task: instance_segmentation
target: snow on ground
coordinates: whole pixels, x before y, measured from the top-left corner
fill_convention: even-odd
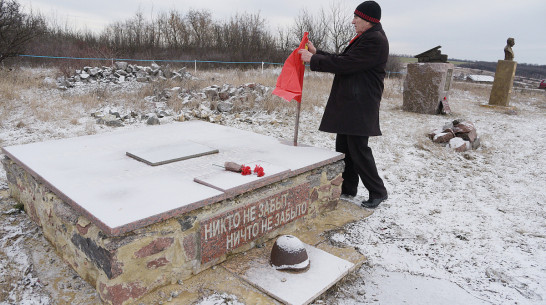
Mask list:
[[[488,102],[488,90],[474,90],[468,86],[455,83],[449,101],[454,114],[447,116],[422,115],[401,111],[401,94],[388,95],[382,102],[381,117],[382,137],[374,137],[370,141],[379,170],[389,191],[389,199],[378,207],[370,217],[347,226],[345,232],[332,235],[332,242],[359,249],[369,259],[365,266],[317,300],[318,304],[546,304],[546,143],[546,91],[515,91],[511,104],[517,107],[517,114],[479,106]],[[7,197],[5,170],[0,168],[0,304],[54,304],[58,289],[73,289],[64,285],[46,285],[40,281],[47,268],[36,266],[35,252],[44,254],[48,247],[39,230],[25,215],[12,209],[14,202]],[[40,120],[37,113],[30,115],[30,102],[40,94],[44,109],[62,101],[62,95],[55,89],[42,89],[22,93],[28,103],[14,107],[0,124],[0,145],[4,146],[111,131],[115,128],[97,124],[83,109],[72,109],[78,123],[71,123],[67,120]],[[241,114],[224,115],[222,124],[284,139],[293,139],[293,117],[282,113],[246,112]],[[475,124],[482,146],[473,152],[457,153],[431,143],[425,134],[456,118],[465,118]],[[323,109],[318,107],[314,111],[302,112],[299,142],[334,149],[334,136],[317,131]],[[96,298],[96,292],[75,277],[68,282],[76,282],[79,287],[74,290],[72,304],[92,304],[83,300]],[[203,299],[202,304],[239,303],[234,296],[215,294]],[[71,274],[60,264],[55,264],[50,273]],[[399,80],[386,83],[395,91],[401,89]],[[144,127],[146,123],[136,122],[122,128]],[[367,200],[367,191],[361,186],[358,193]],[[47,259],[55,261],[55,255],[47,249]],[[19,121],[24,121],[24,126],[16,127]],[[174,117],[161,121],[166,124]]]

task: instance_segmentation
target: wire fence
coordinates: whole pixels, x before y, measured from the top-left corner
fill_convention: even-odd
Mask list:
[[[194,63],[194,72],[197,72],[197,63],[208,63],[231,64],[256,64],[261,65],[262,73],[263,73],[265,65],[278,65],[282,66],[285,63],[265,62],[263,61],[259,62],[250,62],[228,61],[204,60],[182,60],[170,59],[166,60],[162,59],[138,59],[116,58],[91,58],[77,57],[55,56],[38,55],[34,55],[18,54],[19,57],[33,58],[52,59],[59,59],[82,60],[109,61],[114,65],[114,61],[121,61],[144,62],[161,62],[184,63]],[[405,72],[386,71],[389,78],[391,74],[405,74]]]
[[[259,62],[244,61],[229,61],[207,60],[185,60],[167,59],[169,60],[161,59],[141,59],[119,58],[91,58],[77,57],[55,56],[35,55],[31,55],[21,54],[18,56],[27,58],[58,59],[83,60],[110,61],[113,66],[114,61],[121,61],[144,62],[160,62],[183,63],[194,63],[194,70],[197,71],[197,63],[208,63],[231,64],[260,64],[263,71],[265,65],[284,65],[284,63],[267,62],[263,61]]]

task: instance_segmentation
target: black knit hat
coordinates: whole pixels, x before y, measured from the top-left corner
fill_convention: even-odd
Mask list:
[[[362,18],[363,19],[373,23],[379,23],[381,18],[381,9],[379,5],[379,4],[374,1],[366,1],[358,5],[358,6],[355,11],[354,14]]]

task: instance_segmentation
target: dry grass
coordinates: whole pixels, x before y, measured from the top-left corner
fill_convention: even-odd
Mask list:
[[[168,107],[176,112],[187,109],[197,109],[204,103],[210,105],[211,109],[216,109],[218,101],[203,100],[198,94],[204,88],[212,85],[221,86],[227,84],[236,87],[249,83],[256,83],[267,87],[271,90],[263,95],[263,99],[257,100],[255,96],[251,95],[244,101],[235,100],[233,112],[250,111],[264,111],[268,113],[280,112],[292,115],[297,111],[297,104],[293,102],[288,102],[270,93],[275,86],[280,69],[270,70],[228,70],[224,69],[190,72],[196,76],[196,80],[185,79],[156,81],[134,87],[141,88],[130,91],[111,84],[98,83],[88,86],[85,94],[78,90],[57,91],[54,84],[46,84],[43,79],[47,76],[53,78],[63,72],[47,70],[37,72],[29,69],[19,69],[15,71],[0,71],[0,115],[9,114],[16,103],[29,108],[28,113],[41,121],[48,121],[61,119],[71,124],[78,124],[77,117],[81,109],[89,113],[107,104],[112,105],[121,104],[127,109],[144,112],[149,106],[145,99],[149,96],[158,96],[166,90],[179,86],[181,92],[192,94],[192,99],[184,104],[182,99],[172,98],[167,100]],[[328,98],[333,79],[333,74],[306,71],[303,92],[302,112],[322,109],[326,103]],[[394,101],[402,98],[403,84],[403,78],[391,78],[385,80],[384,100]],[[51,95],[38,94],[36,99],[27,101],[11,102],[21,99],[21,91],[28,90],[50,90]]]
[[[512,95],[511,100],[515,102],[520,102],[539,107],[539,108],[546,109],[546,90],[542,89],[530,89],[514,88]]]
[[[73,104],[80,105],[87,111],[98,108],[101,104],[107,101],[115,98],[111,91],[109,84],[102,84],[98,83],[92,90],[85,94],[72,94],[68,91],[61,94],[62,100],[66,100]]]
[[[403,90],[404,86],[404,78],[402,77],[391,77],[387,79],[385,79],[385,86],[383,94],[383,99],[389,100],[394,99],[402,99]]]
[[[451,90],[457,90],[470,92],[472,95],[484,97],[489,97],[491,92],[492,85],[488,84],[484,84],[468,82],[457,82],[453,81],[452,84]]]
[[[257,83],[271,88],[275,87],[279,71],[266,70],[263,74],[260,70],[249,70],[245,71],[237,70],[217,70],[213,71],[198,72],[198,77],[201,78],[204,86],[229,84],[235,87],[249,83]],[[312,109],[316,106],[324,106],[329,93],[333,78],[332,74],[306,71],[303,88],[302,111]],[[261,102],[257,106],[268,112],[281,111],[295,111],[294,103],[288,103],[276,96],[267,93]],[[250,99],[249,103],[252,104],[254,101]]]
[[[51,85],[43,81],[46,76],[50,76],[54,75],[54,72],[50,75],[51,71],[36,69],[36,70],[25,68],[19,68],[9,71],[11,70],[0,69],[0,116],[3,118],[0,121],[0,127],[5,127],[5,119],[9,117],[14,111],[26,106],[29,104],[22,100],[23,95],[23,91],[47,89],[51,89]],[[35,105],[31,106],[34,113],[38,113],[43,110],[42,106],[42,101],[34,101]],[[24,127],[24,121],[19,121],[15,127],[20,128]]]
[[[205,86],[216,85],[230,84],[234,86],[239,86],[248,83],[258,83],[270,87],[274,87],[276,83],[277,73],[273,73],[269,70],[267,70],[263,73],[259,70],[250,70],[218,69],[219,70],[199,71],[197,72],[196,76],[201,79]]]
[[[43,88],[47,89],[52,88],[52,85],[48,85],[43,81],[46,76],[54,77],[55,73],[49,75],[47,71],[38,71],[26,68],[21,68],[19,69],[15,69],[11,71],[6,69],[0,69],[0,99],[13,100],[19,98],[18,92],[25,89],[30,89]]]

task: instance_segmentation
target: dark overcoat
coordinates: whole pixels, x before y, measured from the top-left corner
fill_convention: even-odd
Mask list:
[[[335,74],[330,94],[322,119],[319,130],[326,132],[350,135],[365,136],[376,136],[381,135],[379,120],[379,113],[380,103],[384,87],[385,69],[389,52],[389,44],[380,22],[356,38],[340,55],[331,54],[318,50],[311,58],[310,66],[312,71],[330,72]]]

